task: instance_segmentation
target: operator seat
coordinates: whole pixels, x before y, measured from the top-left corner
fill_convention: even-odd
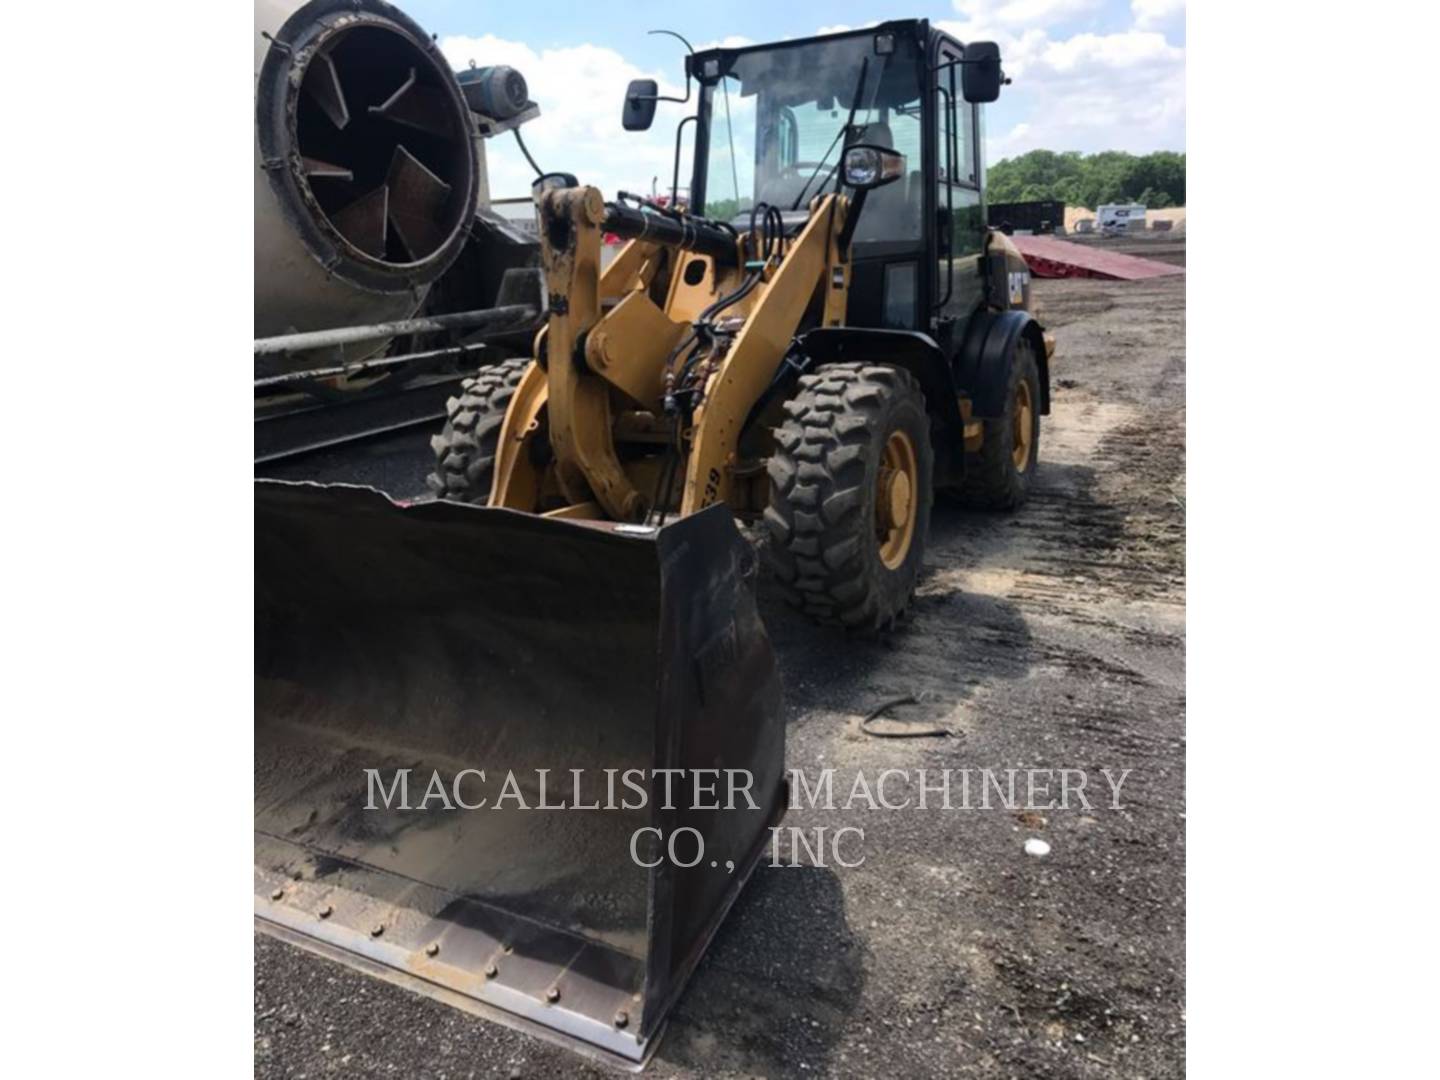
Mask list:
[[[884,122],[874,122],[865,126],[851,145],[864,144],[878,146],[888,149],[894,150],[894,136],[889,124]]]

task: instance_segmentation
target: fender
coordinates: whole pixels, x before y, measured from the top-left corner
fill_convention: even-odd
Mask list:
[[[799,347],[812,365],[843,361],[884,363],[903,368],[916,377],[926,398],[928,411],[941,425],[943,434],[963,447],[963,421],[959,406],[959,394],[951,368],[938,344],[923,332],[849,327],[828,327],[811,330],[798,339]]]
[[[971,317],[964,341],[956,358],[954,382],[972,400],[974,417],[995,418],[1004,414],[1009,372],[1017,343],[1023,337],[1029,342],[1036,358],[1039,376],[1040,413],[1047,416],[1050,411],[1050,392],[1048,356],[1042,327],[1027,310],[1013,308],[1003,311],[978,311]]]

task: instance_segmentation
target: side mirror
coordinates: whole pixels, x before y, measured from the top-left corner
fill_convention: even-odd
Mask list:
[[[630,82],[627,88],[622,115],[622,127],[628,131],[645,131],[652,125],[657,106],[658,96],[658,82],[652,79],[637,79]]]
[[[999,46],[994,42],[970,42],[964,48],[964,58],[961,67],[962,94],[966,102],[981,104],[997,101],[1004,80],[1001,70]]]
[[[863,191],[880,187],[904,176],[906,168],[906,156],[889,148],[863,144],[850,147],[845,151],[842,167],[842,178],[845,185]]]

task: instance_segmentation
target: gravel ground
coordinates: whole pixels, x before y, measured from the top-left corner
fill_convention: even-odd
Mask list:
[[[786,688],[790,768],[837,768],[837,792],[847,791],[855,769],[1068,768],[1130,770],[1116,811],[1101,786],[1092,808],[1046,811],[792,810],[787,825],[863,828],[863,866],[759,868],[679,1003],[651,1076],[941,1075],[983,1077],[1172,1077],[1184,1072],[1184,421],[1184,277],[1139,282],[1041,281],[1035,286],[1039,316],[1058,336],[1054,411],[1044,427],[1038,490],[1014,515],[976,515],[937,505],[925,578],[906,627],[883,642],[858,642],[813,630],[761,592]],[[255,1068],[257,1076],[598,1076],[573,1055],[256,935]],[[951,736],[884,741],[860,733],[859,718],[885,700],[909,694],[920,702],[894,710],[897,719],[941,724]],[[1043,859],[1023,854],[1032,836],[1053,848]]]

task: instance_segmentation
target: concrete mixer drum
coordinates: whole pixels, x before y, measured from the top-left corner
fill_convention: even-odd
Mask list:
[[[256,281],[255,332],[258,337],[406,317],[418,308],[429,285],[450,265],[464,244],[476,206],[478,175],[475,123],[458,84],[434,41],[408,16],[380,0],[258,0],[256,7]]]

